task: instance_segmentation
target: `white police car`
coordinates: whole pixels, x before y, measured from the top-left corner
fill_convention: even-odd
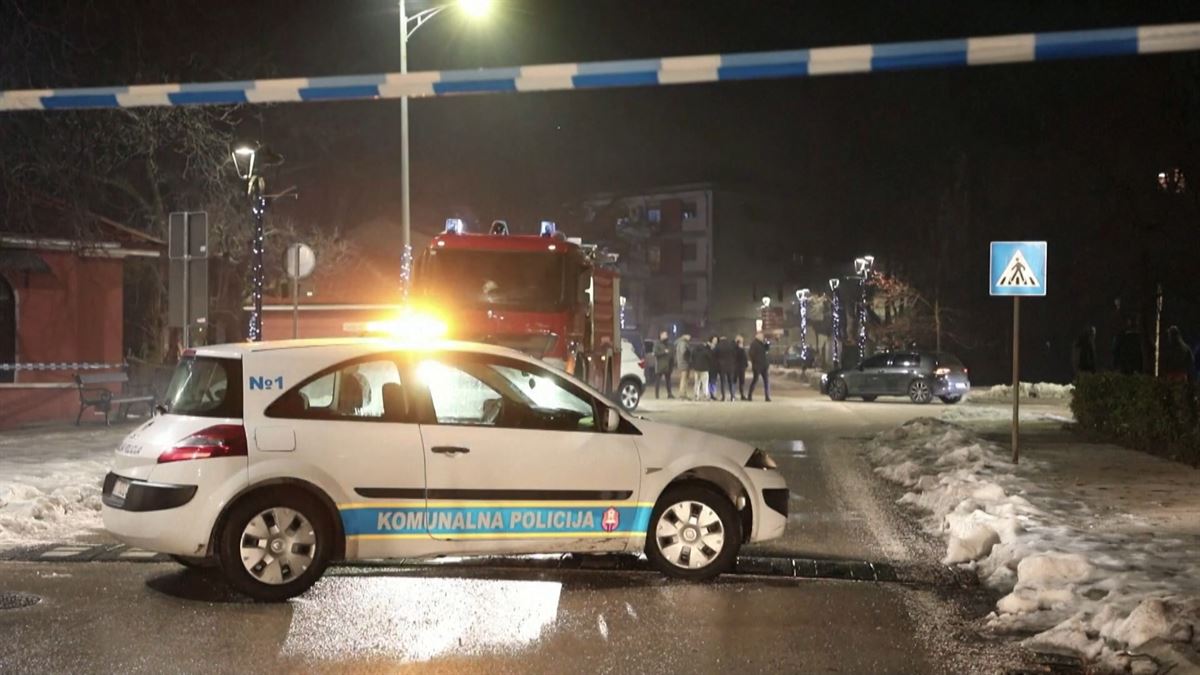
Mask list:
[[[190,350],[174,372],[164,414],[149,420],[125,439],[102,489],[104,527],[129,544],[172,555],[185,564],[217,563],[233,586],[256,599],[278,601],[300,594],[319,578],[330,561],[473,554],[641,552],[666,575],[696,580],[708,579],[730,568],[742,543],[780,537],[785,527],[788,495],[784,480],[766,453],[738,441],[625,416],[587,385],[510,349],[464,343],[406,344],[365,339],[249,343]]]

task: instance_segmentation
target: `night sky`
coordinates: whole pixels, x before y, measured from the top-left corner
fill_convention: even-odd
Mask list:
[[[871,251],[897,270],[919,272],[932,255],[930,240],[946,236],[946,226],[931,226],[948,201],[969,202],[956,226],[951,276],[961,280],[958,302],[985,326],[1007,315],[1008,306],[984,297],[987,239],[1047,238],[1051,243],[1050,298],[1030,309],[1036,342],[1051,341],[1045,359],[1066,358],[1062,343],[1087,323],[1104,323],[1115,295],[1131,293],[1142,303],[1149,279],[1166,275],[1172,311],[1190,337],[1200,337],[1200,314],[1190,260],[1178,245],[1180,235],[1194,242],[1199,224],[1154,228],[1195,215],[1194,202],[1165,205],[1154,198],[1153,175],[1166,166],[1190,167],[1200,147],[1196,56],[1162,56],[710,85],[416,100],[412,109],[414,212],[418,226],[433,227],[453,207],[469,207],[481,217],[531,223],[545,214],[567,219],[571,205],[590,192],[705,181],[746,190],[785,205],[773,235],[810,255],[838,258]],[[428,70],[780,49],[1199,20],[1200,3],[1060,2],[825,2],[666,0],[501,0],[496,15],[476,25],[448,12],[421,30],[410,43],[410,69]],[[367,73],[399,70],[395,3],[378,0],[216,2],[95,2],[77,12],[45,10],[63,36],[74,36],[97,57],[77,66],[76,82],[6,82],[5,86],[66,86]],[[249,111],[240,131],[269,142],[288,158],[281,181],[299,186],[306,217],[363,221],[397,217],[399,104],[391,101],[273,106]],[[1128,247],[1149,240],[1136,261]],[[999,331],[984,341],[1000,349]]]

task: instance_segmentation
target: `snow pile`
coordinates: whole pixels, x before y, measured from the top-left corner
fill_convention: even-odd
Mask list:
[[[1025,636],[1026,645],[1041,650],[1065,650],[1080,654],[1102,671],[1125,672],[1137,658],[1131,653],[1148,644],[1166,642],[1192,649],[1200,648],[1200,535],[1161,536],[1150,529],[1116,532],[1109,526],[1115,514],[1092,512],[1087,506],[1038,486],[1037,477],[1046,465],[1023,459],[1020,467],[1011,465],[1007,451],[961,427],[941,420],[921,418],[875,437],[866,448],[877,475],[910,489],[899,501],[927,512],[923,524],[947,539],[945,562],[973,569],[985,585],[1004,594],[988,619],[988,626],[997,633]]]
[[[1073,385],[1041,382],[1037,383],[1021,382],[1019,386],[1021,399],[1033,399],[1070,400],[1074,389]],[[972,389],[969,398],[973,400],[988,401],[1012,401],[1012,385],[994,385],[990,388]]]
[[[1011,405],[998,404],[960,404],[943,409],[939,416],[943,421],[963,423],[983,422],[983,423],[1011,421],[1012,415]],[[1019,412],[1021,421],[1032,422],[1051,422],[1072,423],[1076,421],[1068,408],[1048,410],[1039,408],[1022,407]]]
[[[814,368],[804,369],[792,367],[785,367],[772,365],[770,368],[770,373],[773,378],[780,379],[794,380],[810,386],[818,389],[821,378],[825,371]]]
[[[125,431],[106,429],[33,433],[15,432],[0,434],[0,546],[67,541],[100,529],[101,484],[110,464],[113,449]]]

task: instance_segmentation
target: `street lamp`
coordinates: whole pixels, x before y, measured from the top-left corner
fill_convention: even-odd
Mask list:
[[[246,182],[254,224],[254,232],[251,239],[252,260],[251,265],[253,311],[249,320],[248,337],[251,342],[262,341],[262,299],[264,280],[264,268],[263,261],[265,234],[265,215],[269,199],[265,194],[265,179],[259,172],[264,168],[282,163],[284,158],[258,143],[244,143],[237,146],[230,152],[237,175]]]
[[[407,299],[411,279],[412,265],[409,152],[409,97],[404,95],[401,99],[401,192],[402,208],[401,217],[402,237],[401,290],[403,298]],[[399,14],[401,74],[408,74],[408,42],[412,35],[426,23],[445,10],[451,7],[458,7],[467,15],[473,18],[481,18],[489,12],[493,4],[492,0],[462,0],[433,6],[418,12],[410,17],[407,13],[407,0],[399,0],[398,4]]]
[[[841,356],[842,340],[840,327],[840,297],[838,293],[840,282],[839,278],[831,278],[828,283],[831,291],[832,310],[831,324],[832,342],[831,357],[833,364],[833,369],[838,369],[841,365]]]
[[[867,289],[873,269],[875,258],[869,254],[855,259],[855,271],[860,281],[860,291],[858,345],[860,357],[860,362],[866,359],[867,337],[868,304]]]
[[[801,340],[801,359],[804,364],[807,364],[808,354],[809,349],[807,340],[808,318],[808,304],[810,297],[810,289],[805,288],[803,289],[798,289],[795,293],[799,305]]]

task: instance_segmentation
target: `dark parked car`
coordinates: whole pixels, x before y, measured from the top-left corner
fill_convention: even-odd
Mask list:
[[[953,355],[942,353],[895,352],[879,354],[870,357],[856,367],[832,371],[822,377],[821,391],[837,402],[852,397],[859,397],[869,402],[880,396],[906,396],[915,403],[925,404],[937,397],[947,404],[958,403],[970,389],[967,368]]]
[[[788,368],[811,368],[813,365],[813,355],[811,352],[806,355],[801,344],[793,344],[783,353],[781,366]]]

